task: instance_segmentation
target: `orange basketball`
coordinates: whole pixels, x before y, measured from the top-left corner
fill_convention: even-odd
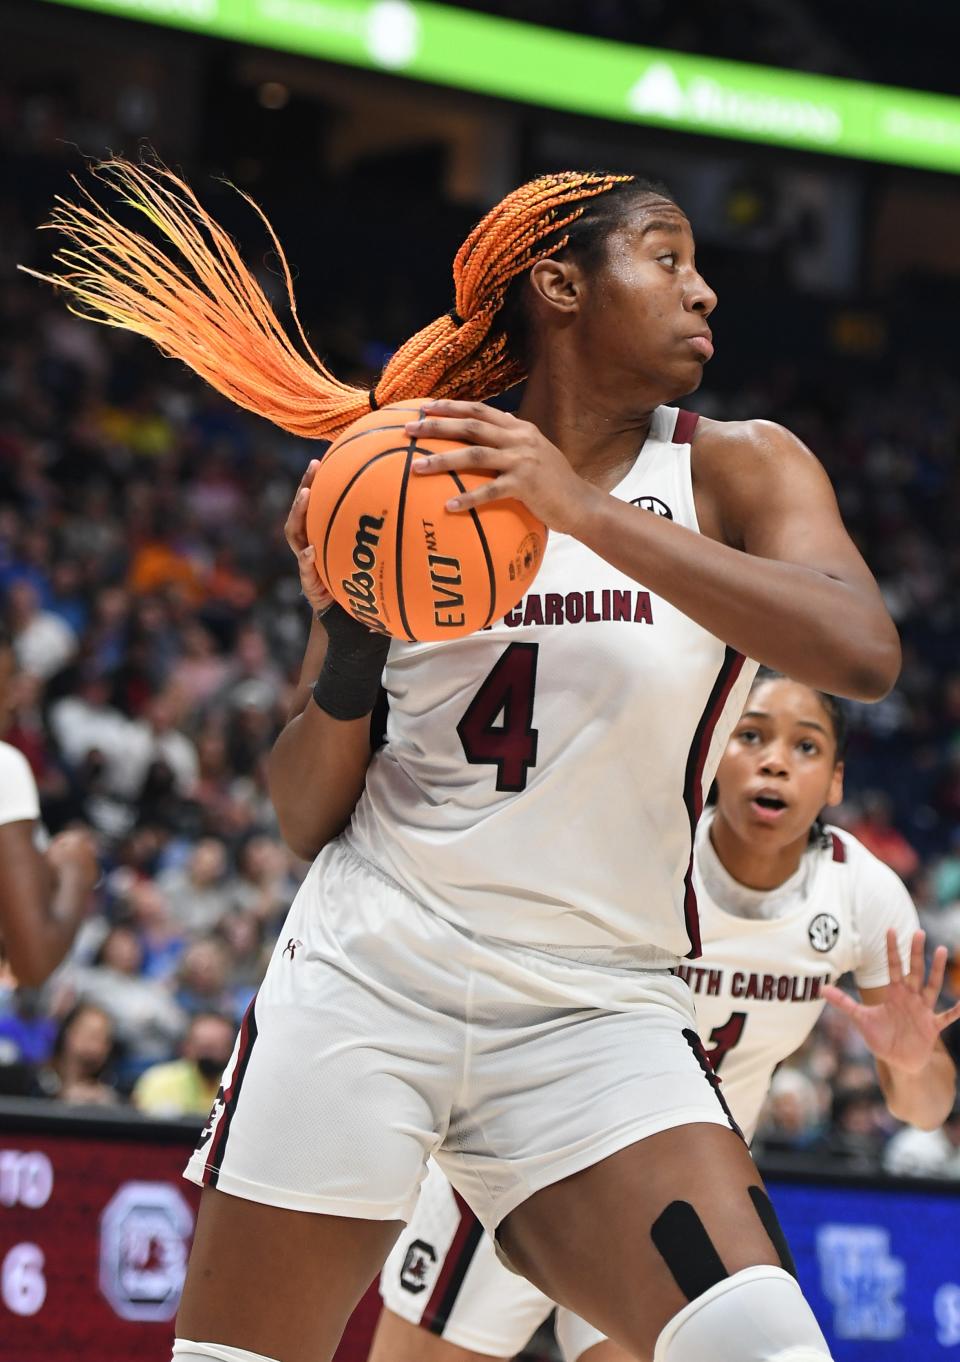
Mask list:
[[[311,489],[307,515],[307,535],[315,547],[319,572],[337,601],[366,626],[407,641],[434,641],[467,635],[495,621],[516,605],[540,568],[547,537],[547,528],[518,501],[510,500],[466,512],[448,513],[444,504],[457,493],[472,490],[495,475],[480,471],[415,474],[410,467],[416,455],[443,452],[460,447],[455,442],[406,436],[403,425],[423,415],[416,399],[391,404],[358,419],[333,443],[321,461]]]

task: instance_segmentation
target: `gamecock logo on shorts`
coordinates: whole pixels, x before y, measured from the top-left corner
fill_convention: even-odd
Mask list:
[[[416,1239],[408,1247],[400,1273],[400,1283],[403,1289],[417,1295],[426,1289],[431,1273],[432,1265],[436,1263],[437,1257],[435,1249],[425,1241]]]
[[[840,925],[836,918],[827,913],[819,913],[811,922],[808,929],[808,935],[811,943],[815,950],[822,953],[829,951],[836,944],[840,931]]]
[[[194,1225],[193,1212],[177,1188],[168,1182],[126,1182],[113,1196],[100,1217],[99,1288],[119,1317],[132,1320],[163,1321],[173,1318],[180,1299]]]

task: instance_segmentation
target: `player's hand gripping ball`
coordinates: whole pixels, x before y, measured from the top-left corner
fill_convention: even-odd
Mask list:
[[[411,467],[415,458],[460,450],[461,441],[407,435],[404,427],[424,414],[417,399],[389,404],[355,421],[328,449],[315,473],[309,495],[306,524],[308,540],[316,549],[316,568],[335,599],[358,620],[374,630],[408,641],[435,641],[467,635],[501,618],[526,593],[541,564],[547,538],[546,526],[520,502],[511,498],[458,513],[446,509],[447,501],[491,482],[495,472],[467,470],[418,477]]]

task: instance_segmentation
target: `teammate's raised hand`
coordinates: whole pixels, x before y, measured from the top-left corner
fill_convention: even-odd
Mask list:
[[[825,998],[852,1021],[875,1057],[893,1068],[912,1074],[921,1072],[930,1060],[941,1032],[960,1017],[960,1002],[940,1013],[936,1013],[936,1005],[943,983],[948,953],[946,947],[940,946],[935,950],[928,978],[925,971],[924,954],[925,933],[917,930],[912,939],[909,972],[904,976],[895,930],[887,931],[887,947],[890,981],[884,990],[882,1000],[870,1004],[857,1002],[836,986],[828,985],[823,990]]]
[[[332,604],[333,598],[327,590],[317,570],[315,547],[308,542],[306,527],[306,518],[310,489],[320,461],[314,458],[309,464],[300,482],[284,527],[285,537],[297,560],[302,592],[309,602],[314,612],[323,611]]]

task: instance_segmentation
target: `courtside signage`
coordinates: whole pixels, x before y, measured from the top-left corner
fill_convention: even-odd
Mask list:
[[[417,0],[52,0],[61,3],[368,68],[380,69],[456,88],[609,119],[945,171],[960,172],[960,98],[680,54],[586,37]]]

